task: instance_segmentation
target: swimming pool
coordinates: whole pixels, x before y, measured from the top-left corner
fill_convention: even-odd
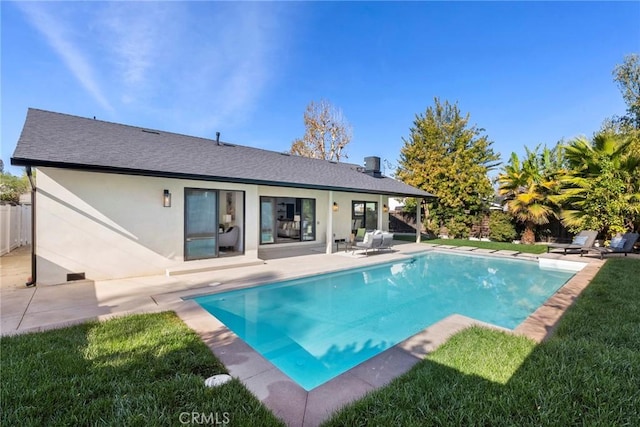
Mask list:
[[[429,252],[405,260],[216,294],[194,298],[197,302],[257,351],[305,389],[310,390],[428,327],[449,315],[456,313],[507,328],[514,328],[525,319],[550,296],[573,276],[574,272],[541,269],[536,262],[469,255]]]

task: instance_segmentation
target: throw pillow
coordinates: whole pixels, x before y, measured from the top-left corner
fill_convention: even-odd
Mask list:
[[[588,236],[577,236],[575,237],[574,238],[572,244],[581,246],[585,244],[588,238]]]
[[[610,244],[610,248],[613,249],[618,249],[618,250],[623,248],[626,241],[627,240],[621,237],[615,237],[611,240]]]
[[[369,232],[368,232],[364,235],[363,242],[361,243],[365,244],[369,243],[370,239],[371,240],[373,233]]]

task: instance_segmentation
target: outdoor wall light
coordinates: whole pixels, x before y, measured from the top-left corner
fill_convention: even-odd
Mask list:
[[[335,213],[336,212],[339,210],[339,206],[338,205],[336,202],[333,202],[332,209]]]
[[[383,212],[386,213],[390,210],[389,209],[387,205],[385,203],[383,206]]]
[[[164,189],[163,198],[163,207],[171,207],[171,194],[168,189]]]

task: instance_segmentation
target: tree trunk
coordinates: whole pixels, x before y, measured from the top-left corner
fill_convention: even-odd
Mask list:
[[[535,242],[535,235],[533,227],[531,224],[525,224],[525,229],[523,233],[521,238],[521,242],[524,244],[534,244]]]

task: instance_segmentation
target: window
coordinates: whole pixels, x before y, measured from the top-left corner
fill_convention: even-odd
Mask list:
[[[352,232],[356,232],[360,228],[365,228],[368,230],[375,230],[378,226],[378,211],[377,202],[353,201],[352,204]]]
[[[260,244],[281,243],[290,242],[311,241],[315,240],[316,228],[316,218],[315,199],[298,198],[288,197],[274,197],[262,196],[260,199],[260,223],[261,229],[260,240]]]

